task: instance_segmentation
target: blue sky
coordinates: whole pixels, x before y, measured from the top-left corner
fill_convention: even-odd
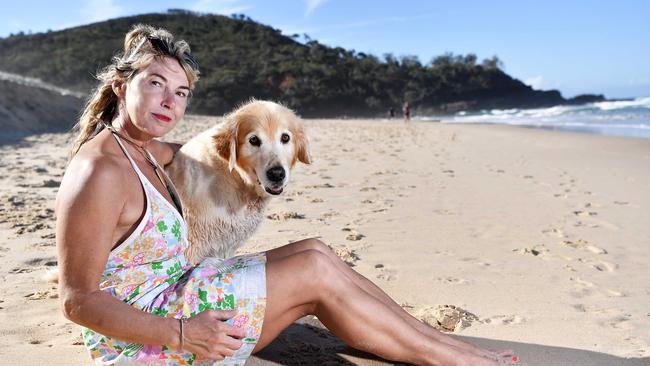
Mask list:
[[[19,32],[56,30],[116,17],[152,12],[162,12],[169,8],[180,8],[220,14],[244,13],[257,21],[281,30],[287,35],[304,33],[325,44],[378,55],[390,52],[397,56],[416,55],[424,63],[445,52],[457,54],[475,53],[480,60],[497,55],[503,62],[507,73],[539,89],[559,89],[566,98],[582,93],[604,93],[608,98],[650,96],[650,0],[613,1],[545,0],[440,1],[322,0],[238,0],[134,1],[117,0],[65,1],[22,1],[4,2],[0,16],[0,38]]]

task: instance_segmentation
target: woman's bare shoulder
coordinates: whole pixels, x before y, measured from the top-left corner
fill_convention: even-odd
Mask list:
[[[153,154],[160,165],[165,166],[169,164],[172,160],[176,152],[182,145],[179,143],[173,143],[156,140],[153,140],[150,149]]]
[[[97,146],[94,148],[82,148],[71,160],[65,172],[56,200],[67,199],[83,198],[89,195],[98,197],[102,195],[105,196],[109,193],[112,198],[124,197],[126,177],[125,170],[129,167],[125,165],[125,159],[114,152]]]

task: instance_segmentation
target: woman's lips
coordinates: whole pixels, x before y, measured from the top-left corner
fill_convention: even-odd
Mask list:
[[[164,115],[155,113],[152,113],[153,116],[157,119],[162,122],[170,122],[171,120],[172,119]]]

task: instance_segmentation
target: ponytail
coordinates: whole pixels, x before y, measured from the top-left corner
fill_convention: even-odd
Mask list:
[[[100,84],[98,88],[94,90],[84,109],[83,113],[74,128],[79,133],[73,144],[72,148],[69,155],[69,161],[79,151],[80,147],[100,131],[102,122],[109,125],[118,112],[118,98],[112,88],[112,82],[106,82],[112,79],[109,75],[117,73],[113,67],[109,67],[97,77],[101,80],[107,80]]]

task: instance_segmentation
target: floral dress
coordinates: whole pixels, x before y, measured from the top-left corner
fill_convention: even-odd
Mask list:
[[[100,289],[139,309],[167,318],[190,318],[205,310],[226,310],[237,309],[237,315],[227,321],[228,324],[246,328],[246,335],[241,348],[232,356],[222,361],[199,359],[193,353],[161,345],[146,345],[127,342],[105,336],[87,328],[82,331],[84,342],[97,365],[138,365],[142,364],[171,366],[182,365],[243,365],[260,338],[266,302],[265,253],[238,256],[227,259],[209,258],[193,267],[182,253],[188,244],[186,223],[178,212],[147,179],[132,159],[118,137],[114,136],[131,162],[142,184],[146,198],[146,211],[135,231],[123,242],[110,253],[100,284]]]

